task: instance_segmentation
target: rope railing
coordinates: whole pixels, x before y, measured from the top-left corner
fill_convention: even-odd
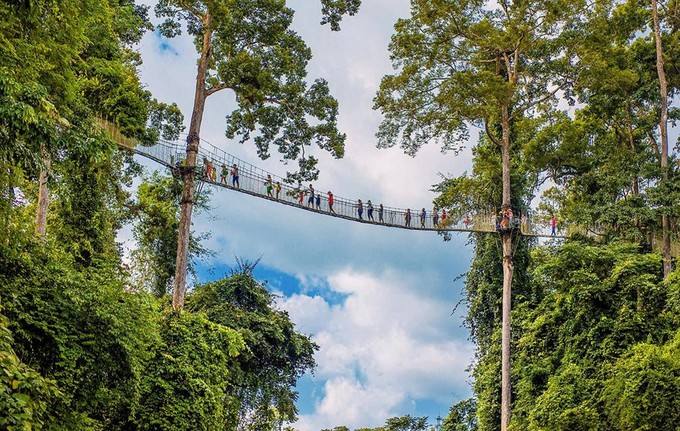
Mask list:
[[[413,230],[474,232],[496,232],[502,229],[512,229],[520,231],[524,235],[542,237],[564,237],[574,229],[570,226],[558,225],[554,233],[548,220],[537,220],[527,212],[514,211],[511,219],[504,219],[496,209],[460,216],[454,216],[441,210],[390,207],[368,200],[351,199],[333,194],[332,205],[328,192],[333,190],[314,187],[313,196],[308,184],[291,184],[284,178],[243,160],[205,141],[200,141],[196,172],[200,180],[207,184],[233,190],[318,213],[359,222]],[[184,142],[161,140],[152,145],[144,145],[121,134],[116,126],[105,120],[99,120],[100,125],[118,145],[163,165],[176,172],[181,170],[185,156]],[[231,173],[235,165],[238,173],[238,182]]]

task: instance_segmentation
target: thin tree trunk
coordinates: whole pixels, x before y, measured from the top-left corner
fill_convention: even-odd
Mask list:
[[[40,146],[42,164],[39,177],[39,192],[36,212],[35,231],[38,236],[42,238],[46,237],[46,230],[47,216],[49,201],[49,192],[47,183],[48,181],[48,172],[50,165],[50,159],[44,144]]]
[[[633,157],[636,158],[636,149],[634,137],[633,132],[632,120],[629,116],[627,127],[627,135],[629,148]],[[639,196],[639,178],[636,171],[633,177],[631,187],[632,193],[635,197]],[[637,164],[636,167],[637,170]]]
[[[513,271],[512,240],[512,230],[502,232],[503,270],[502,313],[502,346],[501,359],[502,363],[501,376],[501,431],[507,431],[510,422],[511,406],[511,351],[510,347],[511,341],[511,298]],[[511,204],[510,159],[510,123],[508,107],[506,104],[502,109],[502,172],[503,194],[502,202],[503,208],[508,208]]]
[[[200,137],[200,132],[206,97],[206,86],[205,82],[211,46],[211,17],[207,12],[204,21],[204,29],[202,50],[198,65],[196,81],[194,102],[187,143],[185,164],[182,170],[183,184],[183,189],[180,207],[180,219],[176,260],[176,269],[174,281],[172,305],[175,311],[179,311],[183,308],[186,291],[186,281],[188,265],[188,257],[191,228],[191,221],[194,198],[195,169],[197,165],[197,159]]]
[[[668,180],[668,133],[667,129],[668,111],[668,96],[667,81],[664,67],[663,50],[657,0],[651,1],[656,53],[657,60],[656,64],[659,81],[660,99],[660,115],[659,122],[661,145],[661,160],[660,165],[662,173],[662,181],[665,185]],[[671,264],[670,218],[666,213],[667,208],[664,207],[662,217],[662,249],[664,278],[668,277],[672,269]]]

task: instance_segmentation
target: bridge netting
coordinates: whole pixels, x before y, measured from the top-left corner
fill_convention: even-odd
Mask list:
[[[425,217],[421,217],[423,208],[400,208],[383,205],[382,214],[379,209],[381,202],[371,201],[373,207],[372,214],[369,214],[369,199],[362,199],[363,210],[360,217],[358,199],[351,199],[337,195],[333,191],[334,201],[331,209],[327,192],[333,189],[314,187],[321,199],[317,207],[315,198],[312,204],[308,203],[310,197],[309,184],[289,184],[284,178],[243,160],[205,141],[201,141],[197,160],[197,178],[206,184],[229,189],[279,203],[330,216],[365,223],[404,229],[435,231],[478,232],[489,233],[498,231],[500,218],[497,209],[491,209],[473,214],[462,215],[444,214],[440,209],[436,218],[432,208],[425,208]],[[102,119],[101,125],[119,146],[126,148],[141,156],[159,163],[176,172],[180,170],[186,155],[185,143],[177,141],[160,140],[152,145],[144,145],[121,134],[117,127]],[[516,229],[526,236],[563,238],[575,232],[587,233],[583,228],[559,223],[554,236],[548,219],[533,217],[530,212],[522,213],[515,211],[509,226]],[[238,187],[232,180],[231,170],[234,165],[238,167],[239,179]],[[268,181],[280,184],[281,188],[278,194],[273,186],[268,194]],[[214,169],[214,176],[209,175],[203,161],[209,161]],[[223,165],[227,170],[228,174],[225,179],[222,174]]]

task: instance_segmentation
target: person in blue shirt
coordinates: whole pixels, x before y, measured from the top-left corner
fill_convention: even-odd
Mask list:
[[[368,200],[367,205],[367,214],[368,218],[370,221],[374,221],[373,212],[374,209],[371,200]]]
[[[422,208],[420,215],[420,222],[421,228],[425,228],[426,212],[425,208]]]
[[[361,199],[358,199],[357,205],[358,217],[361,220],[363,220],[363,204]]]

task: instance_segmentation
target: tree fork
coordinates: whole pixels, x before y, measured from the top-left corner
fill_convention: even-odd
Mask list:
[[[667,129],[668,109],[668,96],[667,81],[664,67],[663,50],[657,0],[651,0],[651,9],[653,21],[653,31],[655,40],[656,54],[656,66],[659,80],[660,102],[660,113],[659,124],[661,144],[661,158],[660,165],[662,173],[662,180],[663,184],[667,184],[668,178],[668,133]],[[670,218],[665,212],[666,209],[664,204],[662,218],[662,245],[663,267],[664,278],[667,278],[672,270],[670,231]]]
[[[211,15],[207,12],[203,20],[203,43],[200,58],[198,63],[194,102],[187,143],[185,168],[182,172],[183,186],[182,196],[180,204],[180,217],[172,304],[174,310],[179,311],[183,308],[185,300],[189,245],[191,230],[191,221],[194,198],[195,171],[197,164],[197,157],[199,148],[200,132],[206,97],[206,85],[205,80],[208,67],[208,62],[211,46]]]

